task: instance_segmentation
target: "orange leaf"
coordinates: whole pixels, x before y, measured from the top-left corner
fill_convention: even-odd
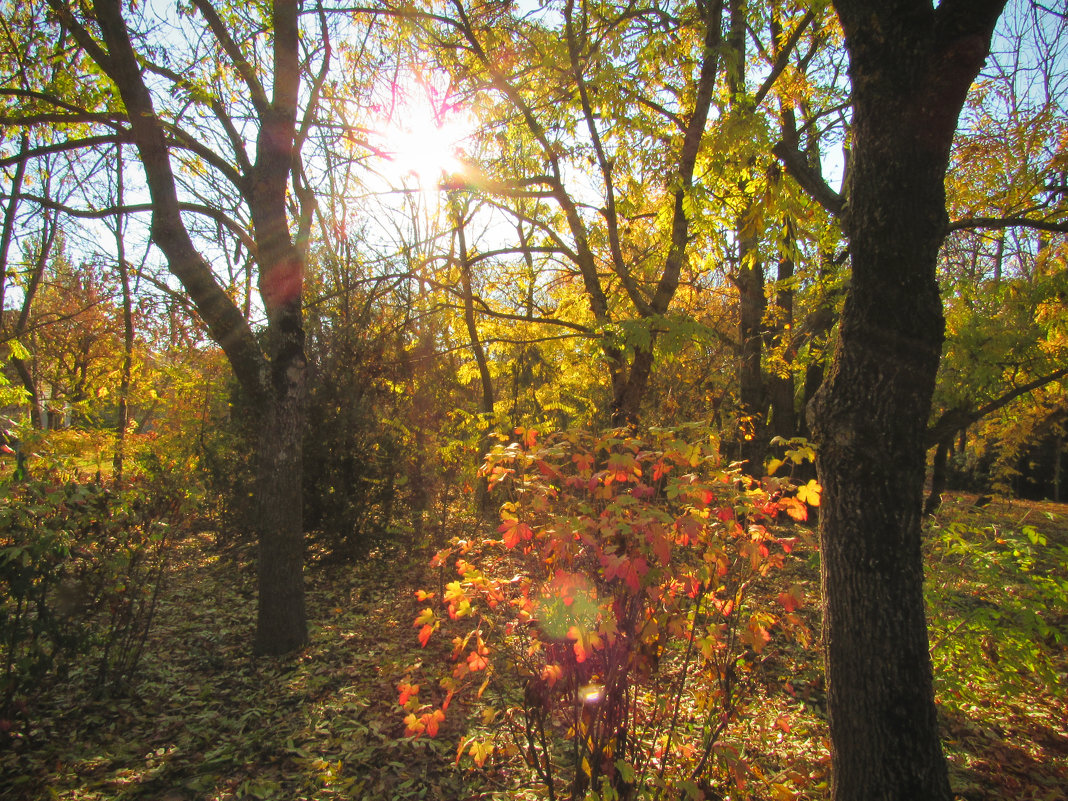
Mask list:
[[[548,664],[541,670],[541,678],[547,683],[549,687],[553,687],[558,680],[562,677],[563,669],[559,664]]]
[[[755,653],[760,654],[763,650],[765,646],[770,640],[770,635],[764,627],[751,621],[747,627],[741,634],[739,638],[743,643],[751,647]]]
[[[404,720],[406,727],[406,734],[410,736],[414,735],[417,737],[421,735],[425,729],[425,725],[419,717],[418,719],[414,713],[409,713]]]
[[[788,591],[780,593],[777,598],[784,608],[787,613],[792,612],[803,605],[804,599],[804,590],[799,584],[792,584]]]
[[[595,456],[591,453],[577,453],[572,455],[572,460],[576,465],[580,472],[584,474],[590,472],[595,461]]]
[[[445,716],[443,711],[439,709],[431,713],[427,713],[422,716],[420,721],[425,727],[425,731],[431,737],[435,737],[439,729],[439,724],[443,721]]]
[[[422,647],[425,647],[434,630],[431,625],[424,625],[420,631],[418,637]]]
[[[410,698],[412,698],[418,695],[420,688],[419,684],[410,684],[405,682],[398,685],[399,697],[399,705],[406,706]]]
[[[808,513],[807,506],[797,498],[786,497],[781,499],[779,503],[783,506],[788,515],[793,519],[800,522],[806,521],[808,517]]]
[[[476,671],[484,669],[488,666],[488,659],[483,655],[473,650],[468,656],[467,660],[470,671]]]
[[[503,535],[503,543],[507,548],[512,549],[522,540],[530,540],[534,534],[528,525],[517,520],[507,520],[498,527],[498,531]]]
[[[590,631],[584,631],[573,625],[568,629],[567,636],[575,641],[574,648],[577,662],[581,663],[585,661],[594,649],[604,644],[596,632]]]

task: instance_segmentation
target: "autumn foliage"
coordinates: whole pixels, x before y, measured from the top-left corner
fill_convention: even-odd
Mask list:
[[[461,740],[456,761],[468,754],[479,767],[496,751],[521,754],[551,798],[624,797],[637,787],[696,791],[733,772],[740,781],[745,767],[719,740],[745,705],[748,670],[777,630],[807,639],[808,633],[795,609],[805,600],[796,587],[780,594],[773,606],[754,604],[751,589],[771,571],[781,568],[801,536],[795,526],[786,537],[775,524],[782,514],[803,519],[807,509],[790,479],[769,477],[756,483],[720,460],[716,443],[705,428],[652,430],[644,439],[619,431],[601,435],[574,430],[543,437],[531,429],[517,429],[515,440],[493,448],[482,470],[504,499],[497,539],[457,538],[433,559],[444,575],[438,592],[419,591],[426,604],[414,622],[424,647],[436,637],[452,638],[440,692],[408,675],[397,687],[409,735],[436,735],[456,698],[479,698],[483,728],[495,723],[494,734],[470,733]],[[808,501],[818,503],[818,484],[803,486]]]

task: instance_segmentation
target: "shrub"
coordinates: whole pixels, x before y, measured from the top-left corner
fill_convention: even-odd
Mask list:
[[[798,490],[786,479],[767,478],[757,484],[719,461],[714,441],[703,427],[653,430],[644,440],[620,431],[598,436],[575,430],[541,439],[534,430],[517,429],[518,441],[495,447],[483,468],[492,485],[509,496],[501,511],[500,539],[457,539],[434,559],[443,572],[442,587],[418,596],[429,602],[415,621],[424,647],[434,637],[451,636],[450,671],[439,682],[441,693],[425,691],[415,670],[398,685],[409,735],[436,734],[457,696],[481,697],[483,726],[503,723],[494,735],[475,727],[460,743],[456,761],[468,757],[480,767],[494,754],[521,755],[551,799],[611,799],[688,794],[696,798],[726,773],[744,774],[742,761],[721,739],[744,707],[752,668],[776,627],[808,637],[795,609],[803,600],[796,586],[778,595],[779,604],[756,604],[752,590],[764,575],[780,566],[798,541],[773,525],[782,513],[803,520],[807,502],[819,503],[815,481]],[[458,578],[446,582],[446,564],[453,563]],[[488,705],[495,693],[500,706]]]
[[[986,699],[1024,695],[1039,696],[1063,684],[1063,666],[1057,660],[1068,640],[1068,547],[1050,540],[1032,525],[1006,526],[975,517],[938,521],[929,528],[926,588],[936,689],[943,703],[959,707],[986,703]]]
[[[33,697],[39,698],[57,683],[77,676],[95,690],[112,690],[127,682],[136,670],[151,624],[164,573],[168,530],[178,511],[176,497],[155,485],[132,485],[117,491],[98,484],[52,483],[41,480],[6,486],[0,490],[0,717],[9,729],[18,710],[25,710]]]

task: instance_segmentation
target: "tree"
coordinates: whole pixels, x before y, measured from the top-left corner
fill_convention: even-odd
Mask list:
[[[610,417],[616,425],[637,421],[655,361],[657,339],[671,324],[671,305],[688,268],[704,192],[698,167],[722,69],[724,2],[685,4],[664,12],[614,3],[578,4],[569,0],[533,13],[451,2],[450,17],[432,16],[431,38],[457,55],[452,70],[480,89],[487,107],[495,103],[501,127],[524,145],[517,158],[507,151],[469,185],[501,199],[540,200],[535,219],[513,205],[515,218],[534,225],[540,244],[585,293],[587,310],[582,319],[568,322],[599,344],[611,383]],[[736,3],[734,36],[744,38],[745,3]],[[675,58],[669,69],[652,68],[668,63],[668,52]]]
[[[47,3],[64,30],[113,86],[127,125],[109,139],[130,141],[136,148],[151,200],[152,238],[216,343],[224,350],[245,396],[257,436],[257,480],[259,559],[259,601],[255,649],[260,654],[284,654],[307,642],[303,581],[303,540],[301,506],[302,442],[306,366],[301,298],[305,255],[295,242],[305,237],[290,230],[290,186],[298,199],[309,200],[294,178],[308,125],[298,124],[302,77],[315,53],[301,51],[298,0],[279,0],[266,11],[230,8],[221,14],[208,0],[194,0],[192,7],[206,24],[183,71],[153,61],[152,50],[127,20],[139,21],[119,0],[96,0],[90,8],[57,0]],[[196,208],[222,228],[236,231],[257,265],[259,297],[267,318],[264,334],[259,338],[240,308],[213,272],[208,251],[197,246],[180,197],[181,178],[206,174],[227,185]],[[324,24],[321,49],[323,69],[307,89],[306,103],[313,108],[329,61],[329,43]],[[247,209],[247,231],[229,218],[231,198],[235,207]],[[300,227],[308,226],[307,201],[294,215]],[[188,100],[186,105],[168,106],[172,95]],[[270,64],[268,77],[257,71],[262,63]]]
[[[935,394],[935,416],[929,428],[929,443],[935,446],[931,490],[924,511],[935,512],[950,474],[950,461],[975,489],[994,488],[1013,475],[1040,422],[1040,397],[1056,404],[1057,388],[1045,386],[1064,377],[1065,234],[1068,230],[1068,200],[1063,183],[1068,144],[1064,60],[1068,39],[1068,18],[1048,13],[1033,3],[1009,3],[997,29],[990,59],[969,95],[954,146],[946,190],[952,223],[940,258],[939,279],[946,297],[947,338]],[[966,436],[970,427],[977,436]]]
[[[921,515],[927,423],[945,328],[936,274],[938,252],[948,227],[944,183],[956,122],[968,91],[989,50],[992,31],[1006,0],[908,0],[880,5],[856,0],[834,0],[850,57],[853,149],[841,218],[850,253],[852,282],[847,295],[832,365],[813,406],[813,429],[818,442],[818,468],[824,489],[820,520],[825,662],[833,759],[833,799],[949,799],[951,794],[938,732],[922,590]]]

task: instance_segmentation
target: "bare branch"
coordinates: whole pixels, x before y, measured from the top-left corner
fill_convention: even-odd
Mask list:
[[[17,154],[0,159],[0,168],[9,166],[17,162],[22,158],[34,158],[51,154],[92,147],[100,145],[133,142],[132,136],[128,131],[116,134],[95,136],[58,142],[29,149],[25,154]]]
[[[949,223],[948,231],[979,229],[999,230],[1010,228],[1027,228],[1058,233],[1068,233],[1068,222],[1062,221],[1033,219],[1033,218],[1011,216],[1002,218],[992,217],[985,217],[967,218],[955,221]]]
[[[196,8],[200,11],[220,46],[227,55],[249,90],[251,99],[261,117],[268,111],[270,104],[265,91],[253,67],[244,56],[226,26],[208,0],[192,0]]]

